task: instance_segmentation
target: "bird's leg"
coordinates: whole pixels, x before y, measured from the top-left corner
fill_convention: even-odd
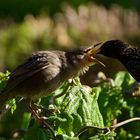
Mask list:
[[[34,117],[39,120],[40,118],[40,117],[37,113],[33,107],[34,103],[33,105],[33,101],[29,98],[27,98],[26,101],[28,108],[32,114],[33,116]]]
[[[26,102],[30,111],[35,119],[38,120],[42,125],[43,123],[43,127],[44,126],[49,129],[49,130],[51,133],[53,137],[55,137],[55,133],[51,126],[46,122],[46,120],[47,118],[43,116],[41,118],[34,109],[33,106],[33,101],[29,98],[25,100],[27,101]]]
[[[38,109],[37,113],[38,112],[42,114],[43,113],[44,115],[44,113],[48,116],[52,115],[53,114],[55,113],[49,109],[46,108],[41,105],[39,105],[35,103],[34,106],[37,110]]]

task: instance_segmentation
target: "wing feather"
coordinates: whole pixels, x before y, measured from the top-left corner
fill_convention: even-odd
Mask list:
[[[36,53],[31,56],[27,61],[15,69],[10,75],[10,77],[8,81],[6,86],[5,91],[8,91],[12,89],[18,85],[18,84],[32,76],[37,73],[47,68],[48,67],[49,67],[48,57],[47,53],[41,52],[40,53]]]
[[[140,57],[135,57],[135,56],[130,59],[132,60],[127,61],[126,66],[127,69],[134,78],[136,80],[139,82],[140,82]]]

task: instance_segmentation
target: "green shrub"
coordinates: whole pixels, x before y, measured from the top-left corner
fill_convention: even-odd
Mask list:
[[[105,82],[96,87],[91,88],[87,86],[81,84],[79,78],[75,78],[72,82],[68,82],[64,83],[61,87],[47,97],[46,98],[42,98],[40,102],[38,103],[50,111],[49,113],[42,109],[43,116],[47,116],[47,121],[52,128],[56,136],[56,139],[69,140],[86,140],[113,140],[114,138],[119,139],[133,139],[139,136],[140,122],[133,122],[129,124],[122,126],[114,132],[113,130],[106,132],[96,128],[88,128],[83,131],[81,130],[89,126],[93,126],[103,128],[106,126],[111,126],[114,120],[120,122],[130,118],[139,116],[140,108],[140,101],[136,98],[127,98],[127,96],[124,96],[126,90],[129,90],[134,81],[132,77],[126,72],[119,72],[114,79],[115,86],[112,86],[109,82]],[[51,133],[39,123],[33,119],[31,115],[26,108],[24,102],[22,101],[17,104],[17,108],[12,115],[9,111],[1,120],[0,127],[0,135],[8,139],[12,136],[17,132],[20,134],[18,138],[10,138],[13,140],[29,140],[33,139],[38,140],[42,140],[53,139]],[[52,96],[62,93],[65,92],[65,94],[59,98],[55,100],[55,111],[50,109],[49,101]],[[6,81],[7,73],[5,74],[0,74],[1,83],[0,87],[3,87],[3,82],[1,81]]]

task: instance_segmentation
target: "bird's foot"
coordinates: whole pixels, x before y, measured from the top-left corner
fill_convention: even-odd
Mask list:
[[[47,117],[45,116],[40,116],[36,113],[38,112],[36,112],[33,110],[32,109],[32,114],[35,119],[41,124],[43,125],[43,127],[47,128],[49,130],[53,137],[55,137],[55,133],[53,129],[47,121]]]
[[[47,117],[45,116],[41,116],[40,115],[39,116],[40,112],[37,112],[41,110],[38,109],[37,111],[34,109],[34,104],[31,99],[26,99],[26,102],[30,111],[31,112],[33,117],[40,123],[44,126],[43,127],[49,128],[48,129],[52,135],[54,137],[55,137],[55,133],[53,129],[49,124],[47,121]]]

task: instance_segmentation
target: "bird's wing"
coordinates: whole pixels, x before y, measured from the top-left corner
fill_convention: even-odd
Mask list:
[[[126,67],[130,73],[134,78],[136,80],[139,82],[140,82],[140,57],[137,57],[133,58],[129,61],[128,62],[126,65]]]
[[[46,53],[41,52],[39,53],[34,53],[26,62],[15,69],[10,75],[10,77],[7,83],[5,90],[5,91],[9,90],[8,91],[12,89],[20,83],[26,79],[27,79],[38,72],[44,70],[42,69],[47,69],[45,68],[49,67],[49,63],[47,58],[48,56],[48,54]]]
[[[140,82],[140,65],[137,65],[134,70],[133,68],[130,72],[131,74],[134,78],[136,80],[139,82]]]

